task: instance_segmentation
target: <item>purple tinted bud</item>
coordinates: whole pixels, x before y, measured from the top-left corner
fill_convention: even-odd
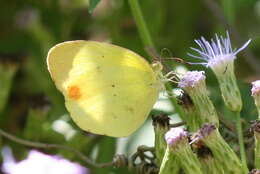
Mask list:
[[[186,131],[182,128],[171,128],[165,135],[165,139],[168,145],[170,146],[174,146],[174,144],[175,144],[179,141],[188,136],[188,132]]]
[[[259,80],[252,82],[252,89],[251,90],[252,96],[259,96],[260,94],[260,80]]]
[[[211,132],[216,130],[216,127],[212,124],[204,124],[203,126],[199,131],[200,136],[203,137],[207,137]]]
[[[202,36],[200,40],[195,40],[195,41],[201,49],[191,48],[191,49],[198,53],[198,56],[193,55],[188,53],[189,56],[199,59],[205,62],[199,63],[197,64],[201,64],[207,66],[205,67],[210,67],[212,68],[219,65],[223,64],[223,62],[229,61],[233,61],[238,53],[247,47],[251,40],[248,40],[241,48],[237,49],[232,49],[229,34],[230,33],[226,32],[226,38],[225,38],[221,36],[219,37],[216,33],[215,38],[210,40],[212,41],[208,41],[203,37]]]
[[[199,84],[202,80],[206,80],[205,79],[204,71],[189,71],[187,72],[186,72],[182,78],[181,77],[179,84],[178,82],[178,87],[183,88],[190,87],[194,87]]]

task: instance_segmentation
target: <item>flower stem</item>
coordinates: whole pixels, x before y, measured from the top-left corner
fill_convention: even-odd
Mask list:
[[[180,169],[176,156],[170,153],[169,147],[167,147],[165,151],[164,157],[163,158],[162,163],[160,167],[159,174],[178,174]]]
[[[260,169],[260,132],[255,131],[254,133],[255,135],[255,168],[256,168]]]
[[[240,112],[236,112],[236,126],[238,137],[240,150],[240,154],[242,162],[242,165],[245,173],[248,173],[248,169],[247,165],[246,156],[244,144],[243,134],[241,122],[240,116]]]
[[[60,149],[68,151],[75,154],[77,156],[83,161],[87,164],[88,167],[100,167],[98,168],[113,166],[114,164],[112,160],[112,162],[102,163],[96,163],[86,156],[81,152],[76,149],[72,148],[73,147],[57,144],[49,144],[38,142],[30,141],[20,138],[8,133],[1,129],[0,130],[0,138],[3,137],[4,137],[16,143],[31,147],[43,149]]]
[[[148,29],[145,21],[139,4],[139,0],[128,0],[129,5],[131,9],[132,14],[135,20],[138,31],[144,46],[148,48],[154,49],[156,52],[156,48],[153,42],[152,38]],[[175,99],[169,99],[176,110],[181,116],[184,114],[182,110],[178,104],[177,103]],[[172,90],[172,88],[169,84],[165,84],[167,90]],[[148,57],[147,60],[150,61],[152,60],[151,57]],[[152,53],[148,52],[146,53],[149,55]]]
[[[139,34],[143,43],[145,47],[148,47],[155,48],[155,47],[150,34],[145,22],[142,12],[140,8],[139,2],[138,1],[140,0],[128,0],[132,13],[133,16],[135,20]]]

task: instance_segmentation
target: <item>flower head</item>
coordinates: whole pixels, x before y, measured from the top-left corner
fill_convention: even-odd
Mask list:
[[[200,163],[196,155],[192,150],[187,138],[188,134],[189,133],[182,128],[178,127],[176,128],[172,128],[165,134],[165,138],[167,145],[167,149],[166,147],[165,153],[160,169],[159,173],[179,173],[179,169],[182,168],[185,173],[191,173],[202,174],[201,168],[202,168]]]
[[[224,63],[226,61],[231,60],[231,61],[235,59],[237,54],[241,51],[246,48],[251,41],[251,39],[246,42],[243,46],[238,49],[232,49],[229,34],[230,33],[226,32],[226,39],[221,36],[219,37],[216,33],[215,38],[215,40],[211,38],[211,41],[207,41],[203,36],[200,40],[195,40],[195,41],[201,49],[191,48],[193,47],[190,48],[199,54],[200,55],[196,56],[189,53],[188,54],[189,56],[203,60],[205,62],[199,63],[208,67],[214,68],[214,66],[217,66]]]
[[[165,139],[168,145],[171,146],[175,145],[178,142],[184,138],[188,136],[187,130],[186,132],[183,128],[171,128],[165,135]]]
[[[256,169],[252,169],[249,173],[250,174],[260,174],[260,170]]]
[[[260,96],[260,80],[258,80],[253,82],[252,83],[252,89],[251,90],[252,96]]]
[[[210,135],[210,134],[216,130],[216,127],[212,124],[204,124],[202,128],[198,131],[200,136],[202,137],[206,137]]]
[[[88,169],[76,163],[70,161],[60,156],[52,155],[48,155],[41,152],[35,150],[31,150],[29,153],[27,158],[21,161],[17,162],[16,162],[13,156],[11,149],[8,147],[4,147],[2,151],[3,157],[3,163],[2,168],[3,172],[13,174],[52,174],[56,173],[69,174],[87,174],[89,173]]]
[[[204,71],[188,71],[181,79],[179,83],[178,82],[178,87],[183,88],[190,87],[194,87],[198,84],[203,80],[205,80],[205,78]]]
[[[197,112],[198,113],[196,117],[193,116],[194,118],[191,117],[185,120],[187,123],[188,127],[192,128],[193,130],[197,130],[202,124],[207,123],[213,123],[218,127],[219,122],[217,114],[213,104],[210,99],[208,95],[208,91],[206,85],[204,71],[187,71],[180,79],[179,84],[178,82],[178,87],[182,88],[191,98]]]
[[[253,82],[252,83],[252,87],[251,92],[255,102],[256,108],[257,106],[258,114],[258,119],[260,119],[260,80],[258,80]]]

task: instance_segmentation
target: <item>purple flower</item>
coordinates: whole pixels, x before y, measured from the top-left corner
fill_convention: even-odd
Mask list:
[[[256,108],[257,106],[258,114],[258,118],[260,121],[260,80],[258,80],[253,82],[252,83],[252,87],[251,92],[255,102]]]
[[[206,76],[205,78],[204,71],[189,71],[187,72],[186,72],[182,78],[181,77],[179,84],[178,82],[178,87],[183,88],[190,87],[194,87],[198,84],[203,80],[205,80]]]
[[[68,161],[68,160],[63,158],[59,156],[54,156],[45,154],[35,150],[31,150],[29,153],[27,158],[19,162],[16,162],[13,157],[11,149],[7,147],[6,147],[2,150],[4,161],[2,167],[2,171],[9,174],[59,174],[57,173],[66,174],[87,174],[88,172],[87,168],[84,167],[76,163]]]
[[[252,96],[256,96],[260,95],[260,80],[259,80],[252,82],[252,89],[251,90]]]
[[[173,146],[178,142],[184,138],[188,136],[187,130],[186,132],[183,128],[171,128],[165,135],[165,139],[166,141],[169,146]]]
[[[215,40],[211,38],[211,41],[207,41],[203,36],[200,40],[195,40],[195,41],[201,49],[197,49],[192,47],[190,48],[199,54],[198,56],[188,53],[189,57],[190,56],[201,60],[205,62],[198,63],[196,64],[201,64],[212,68],[218,65],[222,64],[226,61],[231,61],[235,59],[237,54],[241,51],[246,48],[251,41],[251,39],[246,42],[241,48],[237,49],[232,49],[229,34],[230,33],[226,32],[226,39],[221,36],[219,37],[216,33],[215,36]]]

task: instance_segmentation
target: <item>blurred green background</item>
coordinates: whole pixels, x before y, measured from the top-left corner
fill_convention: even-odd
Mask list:
[[[25,139],[48,143],[54,143],[67,145],[79,150],[88,156],[95,158],[97,162],[106,162],[111,161],[116,151],[128,154],[133,152],[133,148],[144,143],[151,145],[153,140],[151,124],[149,120],[144,127],[151,127],[147,129],[142,129],[129,138],[120,139],[91,135],[80,130],[70,119],[64,105],[63,97],[56,89],[47,71],[46,58],[48,50],[57,43],[70,40],[93,40],[110,42],[132,50],[144,56],[148,57],[134,21],[128,2],[124,0],[101,0],[97,6],[89,14],[89,0],[84,0],[1,0],[0,5],[0,128]],[[160,57],[179,57],[187,61],[195,61],[187,56],[191,46],[196,47],[193,40],[202,36],[209,38],[213,37],[214,33],[225,34],[227,29],[230,33],[233,47],[239,47],[251,37],[252,41],[248,49],[239,55],[236,64],[236,72],[243,98],[244,105],[241,117],[248,121],[255,119],[257,114],[250,92],[250,82],[260,78],[260,52],[258,48],[260,44],[260,0],[188,0],[184,1],[176,0],[140,0],[140,5],[150,33]],[[207,83],[211,93],[211,97],[221,116],[228,115],[226,110],[224,109],[217,82],[212,72],[203,67],[194,65],[185,68],[205,70],[207,75]],[[25,158],[30,148],[10,141],[0,137],[0,147],[7,145],[11,146],[18,161]],[[49,154],[58,154],[86,166],[75,154],[62,150],[44,150],[40,150]],[[117,173],[127,173],[127,169],[120,169],[106,168],[104,169],[92,169],[92,174]],[[161,99],[163,103],[159,103],[153,112],[155,113],[167,107],[166,112],[174,115],[174,110]],[[167,64],[173,69],[186,66],[169,60]],[[142,134],[151,135],[143,137]]]

